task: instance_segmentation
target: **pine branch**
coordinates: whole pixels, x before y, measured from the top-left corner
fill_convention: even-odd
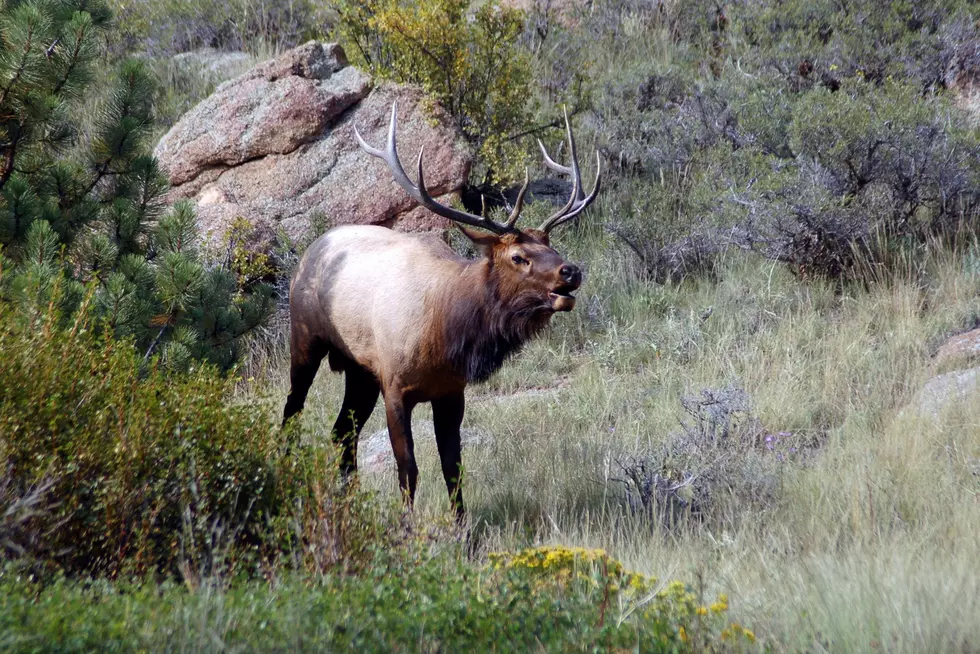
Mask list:
[[[0,189],[3,189],[14,171],[16,158],[17,147],[22,139],[23,133],[21,130],[17,130],[17,136],[12,139],[4,154],[3,166],[0,172]]]
[[[260,320],[253,324],[237,332],[237,333],[232,330],[227,331],[232,334],[220,340],[215,339],[211,341],[212,347],[220,347],[230,343],[252,332],[260,327],[264,325],[264,321]],[[213,336],[217,336],[216,332]]]
[[[154,350],[159,343],[165,331],[169,324],[165,322],[144,355],[142,362],[143,365],[145,365],[149,359]]]
[[[53,90],[53,94],[59,94],[69,80],[76,67],[81,59],[81,53],[84,40],[87,35],[85,25],[75,33],[75,42],[68,65],[62,78],[56,84]],[[49,59],[60,39],[56,39],[49,49],[46,53]]]
[[[23,74],[27,67],[29,56],[33,47],[34,31],[36,27],[33,23],[29,23],[30,28],[28,33],[27,38],[21,59],[17,69],[11,80],[0,95],[0,106],[4,105],[10,92]]]

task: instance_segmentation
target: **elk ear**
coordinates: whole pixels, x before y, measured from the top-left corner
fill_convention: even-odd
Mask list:
[[[456,222],[456,225],[464,234],[484,256],[488,256],[495,246],[499,244],[500,238],[494,234],[478,230],[472,229]]]

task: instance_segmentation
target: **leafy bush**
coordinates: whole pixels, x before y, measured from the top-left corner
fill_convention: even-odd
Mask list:
[[[208,360],[226,369],[236,362],[242,337],[266,318],[272,307],[269,288],[257,283],[237,287],[230,266],[204,260],[197,251],[194,215],[185,203],[163,216],[162,196],[167,187],[146,144],[153,122],[154,84],[143,63],[132,61],[122,64],[105,101],[98,105],[96,117],[91,119],[92,107],[82,102],[91,84],[99,45],[109,29],[109,12],[104,3],[46,1],[6,4],[0,12],[0,79],[5,80],[0,102],[0,133],[7,135],[0,144],[0,244],[17,268],[6,291],[26,303],[47,302],[44,293],[62,273],[73,281],[63,286],[61,299],[68,306],[80,299],[82,284],[95,283],[98,289],[93,306],[107,319],[99,324],[120,336],[131,336],[146,358],[160,351],[171,368],[184,368],[192,360]]]
[[[642,264],[645,277],[658,284],[677,283],[688,277],[706,276],[710,277],[714,271],[716,255],[727,246],[723,239],[716,234],[692,234],[674,242],[661,245],[631,234],[611,224],[608,228],[635,253]]]
[[[688,419],[681,422],[681,429],[669,435],[661,452],[630,456],[618,461],[622,476],[616,480],[624,486],[626,504],[632,512],[655,516],[669,527],[677,526],[686,517],[691,516],[721,524],[729,522],[738,512],[729,510],[731,501],[758,511],[771,507],[776,500],[786,466],[804,461],[807,455],[819,444],[819,440],[802,433],[767,431],[751,412],[748,396],[736,386],[718,390],[704,389],[699,396],[681,398],[681,402]]]
[[[729,37],[750,57],[758,57],[759,63],[807,86],[817,83],[833,87],[842,79],[860,76],[873,83],[879,83],[888,78],[905,79],[922,91],[936,91],[947,87],[949,67],[964,36],[976,30],[971,3],[960,0],[930,0],[926,2],[897,2],[883,3],[866,0],[848,3],[846,9],[832,0],[794,0],[780,3],[746,2],[731,6],[726,13],[731,22]]]
[[[736,129],[736,118],[722,87],[712,86],[692,91],[693,80],[678,71],[659,72],[653,63],[649,68],[640,70],[604,87],[600,106],[595,109],[599,139],[605,155],[614,162],[616,168],[656,175],[679,175],[697,157],[701,158],[721,142],[733,148],[743,145],[744,139]]]
[[[231,382],[207,366],[192,368],[188,374],[172,374],[154,358],[148,366],[128,343],[115,341],[93,317],[98,291],[90,286],[80,309],[66,324],[57,308],[57,288],[50,306],[29,315],[0,300],[0,464],[7,473],[0,488],[0,514],[5,516],[0,535],[8,552],[32,558],[39,564],[72,573],[117,574],[123,571],[175,573],[179,569],[188,580],[223,569],[246,572],[283,558],[303,567],[326,568],[337,564],[354,565],[381,536],[379,521],[367,519],[371,509],[360,494],[348,492],[338,475],[334,452],[329,445],[311,444],[288,453],[272,412],[231,401]]]
[[[528,128],[531,71],[527,54],[517,46],[524,25],[523,12],[494,1],[482,4],[471,17],[468,13],[470,3],[465,0],[342,0],[338,5],[338,34],[354,64],[365,68],[377,77],[419,85],[447,110],[464,136],[476,146],[479,155],[488,168],[487,178],[496,181],[514,178],[525,154],[516,138]]]
[[[491,567],[466,563],[454,556],[392,557],[358,575],[325,575],[312,584],[287,575],[278,585],[255,582],[192,592],[170,585],[157,587],[128,583],[79,585],[61,582],[39,588],[10,573],[0,574],[0,639],[13,651],[30,648],[53,649],[117,648],[122,649],[209,648],[217,637],[226,646],[261,650],[291,648],[336,651],[462,651],[486,648],[488,643],[505,651],[584,651],[697,652],[742,651],[751,647],[756,635],[739,625],[724,623],[729,604],[723,595],[707,607],[680,581],[660,586],[654,580],[625,570],[604,552],[549,548],[496,557]]]
[[[166,56],[203,48],[258,51],[293,47],[313,38],[319,38],[326,28],[327,12],[321,5],[310,0],[293,0],[287,3],[267,2],[260,0],[222,0],[218,2],[201,2],[197,0],[135,0],[131,2],[112,0],[111,6],[118,16],[119,30],[115,37],[115,48],[122,52],[144,52],[156,56]]]
[[[645,34],[668,32],[679,44],[669,57],[631,60],[596,83],[598,98],[590,114],[612,174],[629,180],[630,202],[623,202],[625,219],[612,227],[641,259],[646,276],[659,281],[701,261],[690,241],[722,229],[727,241],[788,264],[796,274],[843,280],[874,277],[892,269],[915,269],[929,240],[951,243],[977,229],[980,142],[947,90],[971,85],[976,78],[971,43],[977,43],[977,26],[966,2],[939,0],[922,3],[849,2],[845,11],[836,2],[742,2],[697,9],[667,7],[648,17],[628,2],[620,4],[633,16],[588,23],[598,39],[628,28],[633,18],[649,21]],[[637,225],[628,219],[633,213],[644,217]]]
[[[840,279],[864,274],[872,267],[887,265],[895,247],[908,248],[934,237],[949,241],[963,228],[976,229],[980,208],[980,169],[977,165],[980,144],[966,126],[952,118],[952,110],[938,98],[923,100],[911,86],[887,82],[875,88],[859,81],[845,80],[837,92],[816,88],[798,100],[788,131],[790,149],[796,154],[793,162],[761,178],[750,195],[741,199],[747,212],[745,240],[771,257],[791,264],[796,272]]]

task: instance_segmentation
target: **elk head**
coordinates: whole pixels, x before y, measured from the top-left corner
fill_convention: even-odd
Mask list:
[[[566,261],[550,244],[550,234],[553,229],[568,222],[583,212],[596,198],[600,189],[601,173],[598,155],[595,183],[588,196],[583,191],[574,138],[566,111],[565,122],[571,160],[571,165],[566,167],[553,161],[542,144],[538,142],[548,168],[572,177],[572,191],[567,203],[536,228],[518,228],[516,224],[522,211],[529,181],[526,170],[524,183],[505,223],[451,208],[435,201],[426,189],[422,164],[424,148],[420,149],[417,166],[417,185],[411,181],[398,158],[396,142],[397,112],[393,104],[385,150],[374,148],[365,142],[355,127],[355,135],[362,149],[387,163],[397,183],[415,200],[433,212],[454,222],[485,257],[489,269],[488,282],[513,308],[518,308],[527,317],[534,315],[547,319],[554,312],[571,310],[575,304],[573,293],[582,283],[582,273],[578,267]]]

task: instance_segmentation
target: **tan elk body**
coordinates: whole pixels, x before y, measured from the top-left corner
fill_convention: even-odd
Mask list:
[[[582,212],[597,197],[600,174],[590,195],[584,196],[570,126],[568,132],[572,166],[560,166],[544,153],[547,165],[574,178],[570,201],[538,229],[520,229],[515,226],[522,207],[527,180],[506,223],[499,223],[438,204],[426,192],[420,152],[417,185],[411,182],[398,160],[395,137],[397,117],[393,106],[386,150],[373,149],[354,130],[363,150],[388,162],[396,181],[416,200],[434,212],[456,222],[484,255],[476,260],[460,257],[435,235],[409,235],[378,226],[345,226],[333,228],[307,248],[290,286],[291,342],[291,387],[284,411],[284,422],[301,410],[320,363],[325,356],[332,370],[345,372],[345,397],[332,434],[342,446],[341,464],[346,474],[356,471],[356,439],[382,393],[401,488],[412,502],[418,476],[411,430],[411,412],[418,403],[431,402],[436,440],[447,488],[458,516],[462,519],[460,429],[464,408],[464,388],[469,382],[486,380],[507,358],[548,324],[554,312],[572,310],[575,300],[571,293],[581,285],[582,273],[549,246],[549,232]]]

